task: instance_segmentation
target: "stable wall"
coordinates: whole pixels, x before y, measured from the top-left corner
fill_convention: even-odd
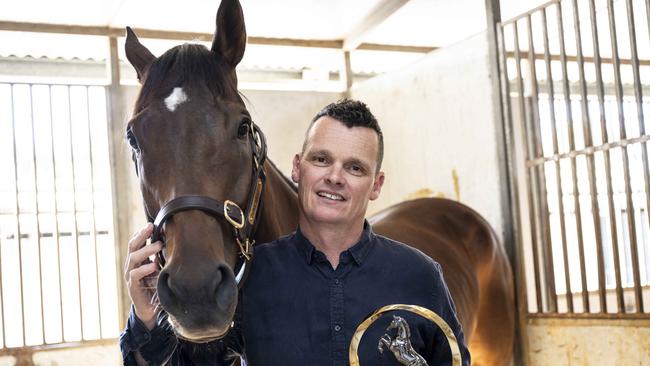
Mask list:
[[[489,72],[488,45],[486,34],[480,34],[459,43],[433,52],[414,65],[402,71],[385,74],[356,85],[351,92],[353,98],[365,101],[378,119],[384,133],[385,149],[383,168],[386,174],[386,181],[380,198],[369,207],[373,211],[399,202],[415,194],[431,194],[461,201],[473,208],[486,218],[502,238],[502,227],[499,173],[501,165],[497,158],[495,123],[493,116],[493,95]]]
[[[458,200],[470,206],[484,216],[502,238],[504,220],[501,214],[501,185],[507,183],[499,181],[499,170],[505,168],[505,163],[497,158],[497,124],[503,123],[494,119],[494,105],[488,54],[488,34],[479,34],[454,45],[435,51],[408,69],[380,76],[356,85],[351,92],[352,97],[366,102],[378,119],[383,130],[385,142],[384,170],[386,174],[386,181],[380,198],[371,204],[370,210],[375,211],[413,196],[436,195]],[[537,319],[528,321],[524,329],[528,352],[520,362],[536,365],[650,365],[650,321],[602,320]],[[524,183],[523,160],[516,161],[520,183]],[[515,138],[521,138],[520,131],[515,131]],[[522,194],[519,201],[525,205],[525,198]]]

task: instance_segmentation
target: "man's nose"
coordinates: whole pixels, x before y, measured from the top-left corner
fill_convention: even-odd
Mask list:
[[[337,164],[332,164],[330,168],[327,173],[326,179],[327,183],[334,185],[343,185],[344,181],[342,167]]]

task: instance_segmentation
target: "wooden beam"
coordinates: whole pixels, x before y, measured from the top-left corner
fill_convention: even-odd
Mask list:
[[[85,26],[39,23],[31,23],[0,21],[0,31],[11,31],[45,33],[117,37],[125,37],[125,29],[97,26]],[[317,40],[282,38],[262,37],[248,37],[248,44],[255,45],[283,46],[334,49],[343,49],[344,40]],[[191,40],[210,42],[214,36],[210,33],[184,32],[134,28],[137,35],[141,38],[159,39],[184,41]],[[427,53],[438,48],[431,47],[396,45],[389,45],[369,43],[362,43],[356,48],[363,50],[398,52]]]
[[[439,49],[439,47],[414,46],[398,45],[374,44],[375,43],[362,43],[355,49],[360,50],[385,51],[396,52],[424,53],[428,53]]]
[[[353,82],[353,75],[351,66],[350,51],[343,51],[343,57],[342,68],[340,72],[342,84],[344,85],[344,94],[343,92],[345,98],[350,98],[351,96],[350,92]]]
[[[343,42],[343,49],[347,51],[356,49],[362,42],[363,37],[393,14],[409,1],[407,0],[381,0],[366,16],[363,20],[352,29],[345,38]]]

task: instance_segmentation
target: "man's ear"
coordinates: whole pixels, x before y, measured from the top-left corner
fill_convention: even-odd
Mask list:
[[[292,164],[292,168],[291,177],[293,182],[295,183],[299,183],[300,169],[300,161],[301,157],[300,154],[295,154]]]
[[[376,176],[373,185],[372,190],[369,197],[370,200],[376,200],[379,196],[384,183],[385,177],[384,172],[380,171]]]

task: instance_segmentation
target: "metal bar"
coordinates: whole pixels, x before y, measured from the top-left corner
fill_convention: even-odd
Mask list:
[[[34,115],[33,85],[30,85],[29,90],[30,104],[31,108],[30,112],[32,132],[32,153],[34,173],[34,188],[36,219],[36,238],[38,249],[39,286],[41,313],[42,339],[42,343],[45,343],[44,305],[43,296],[43,285],[42,254],[42,250],[40,236],[40,226],[38,194],[38,174],[36,154],[36,139]]]
[[[24,304],[23,282],[22,267],[22,257],[21,240],[20,219],[18,197],[18,171],[17,154],[16,143],[17,139],[16,130],[14,98],[14,87],[12,84],[10,94],[11,98],[12,114],[12,131],[14,136],[13,141],[13,149],[15,189],[16,231],[17,233],[16,240],[18,251],[19,274],[20,282],[19,294],[21,308],[22,324],[22,331],[23,345],[26,345],[25,326],[25,313],[23,304]]]
[[[69,127],[70,149],[72,180],[73,196],[73,208],[75,212],[73,221],[75,234],[74,238],[76,247],[77,274],[80,316],[80,321],[82,338],[83,340],[83,307],[81,295],[81,288],[80,279],[81,275],[79,253],[79,234],[77,222],[76,182],[73,144],[72,107],[70,87],[67,88],[68,106],[68,117]],[[64,333],[64,339],[65,337],[65,331]]]
[[[502,26],[504,26],[515,22],[534,13],[539,11],[543,11],[547,8],[556,3],[560,3],[560,0],[551,0],[536,7],[526,12],[502,22]]]
[[[37,345],[24,347],[0,348],[0,356],[12,356],[20,354],[48,351],[79,349],[90,347],[105,346],[115,346],[119,339],[113,338],[109,339],[92,340],[80,342],[70,342],[51,344]]]
[[[528,349],[529,345],[527,329],[527,323],[525,315],[528,311],[527,292],[526,288],[523,245],[523,240],[521,234],[519,192],[515,164],[517,156],[514,139],[512,116],[510,101],[509,83],[504,35],[503,28],[499,22],[501,17],[499,0],[485,0],[488,28],[490,64],[493,75],[498,75],[499,79],[492,78],[493,89],[498,97],[495,101],[494,115],[496,120],[502,121],[496,125],[497,154],[504,163],[505,169],[499,170],[501,181],[505,183],[500,185],[501,189],[502,214],[504,226],[504,243],[511,265],[516,271],[515,281],[518,303],[516,337],[519,341],[514,348],[514,354],[513,361],[517,364],[528,366],[530,362]]]
[[[646,217],[648,221],[648,226],[650,229],[650,171],[649,173],[650,167],[647,151],[647,142],[644,142],[641,147],[642,153],[642,161],[644,173],[646,202]],[[646,134],[644,122],[645,119],[643,114],[642,101],[643,98],[641,94],[642,89],[640,89],[640,93],[636,94],[637,106],[637,112],[639,116],[639,130],[641,136]],[[646,26],[649,32],[649,40],[650,38],[650,0],[646,0],[645,4],[647,19]],[[635,69],[637,72],[635,78],[635,86],[640,84],[638,69],[639,65],[637,64]],[[650,279],[646,280],[650,282]]]
[[[577,162],[575,158],[570,158],[571,170],[571,177],[573,201],[573,209],[575,217],[576,229],[576,234],[578,241],[578,253],[580,269],[580,278],[582,290],[582,304],[585,312],[589,312],[589,298],[587,292],[587,272],[585,268],[585,260],[584,237],[582,227],[582,212],[580,209],[580,193],[578,189],[578,179]],[[569,151],[575,151],[575,136],[573,120],[573,109],[571,106],[571,92],[569,89],[569,73],[567,67],[564,33],[564,28],[561,5],[558,5],[558,16],[561,21],[558,24],[559,29],[560,51],[560,60],[562,67],[562,82],[564,98],[564,106],[566,111],[567,121],[567,130],[569,134]],[[576,36],[576,47],[582,47],[582,40]],[[577,9],[577,4],[573,15],[578,18]]]
[[[540,164],[540,180],[538,185],[541,190],[540,199],[540,203],[542,207],[542,220],[544,239],[544,256],[546,271],[546,279],[549,295],[549,312],[557,312],[557,294],[555,284],[554,261],[552,249],[552,238],[550,228],[550,214],[548,206],[548,194],[546,185],[545,166]],[[548,83],[549,102],[551,133],[554,151],[557,151],[557,139],[555,129],[555,108],[554,104],[555,96],[553,86],[553,79],[549,54],[549,45],[546,9],[541,12],[542,20],[542,26],[546,72]],[[543,153],[541,138],[541,126],[537,126],[540,130],[537,134],[537,139],[539,142],[539,148],[538,155],[542,157]],[[559,164],[556,163],[556,169],[559,174]]]
[[[528,314],[528,318],[533,319],[583,319],[606,320],[621,320],[625,319],[632,320],[646,320],[650,319],[650,313],[576,313],[572,314],[562,313],[532,313]]]
[[[592,145],[590,122],[588,110],[587,90],[584,70],[584,66],[582,48],[582,39],[580,27],[579,8],[576,0],[572,0],[574,30],[578,62],[579,78],[579,82],[581,86],[581,107],[583,134],[584,145],[587,147]],[[586,160],[592,209],[592,218],[594,222],[594,227],[597,227],[596,233],[600,233],[600,221],[595,180],[595,168],[593,159],[593,155],[587,155]],[[588,295],[587,280],[587,275],[585,267],[585,254],[583,232],[579,232],[579,250],[581,273],[582,297],[584,308],[584,312],[590,312],[590,304]],[[579,200],[579,192],[577,186],[573,186],[578,195],[575,198],[576,209],[580,211]],[[602,245],[600,235],[594,235],[598,245]],[[581,214],[577,220],[581,223]],[[568,87],[568,79],[566,82]]]
[[[562,68],[563,90],[568,135],[569,151],[574,151],[574,146],[573,118],[570,97],[567,65],[565,49],[563,21],[562,8],[561,3],[558,3],[556,7],[557,11],[558,33],[560,49],[560,55]],[[578,200],[577,175],[576,162],[574,157],[570,161],[571,173],[572,191],[574,202],[574,209],[576,220],[576,229],[580,248],[583,245],[582,238],[581,215]],[[563,239],[563,247],[565,271],[565,280],[567,292],[567,305],[569,314],[574,312],[573,303],[573,292],[571,285],[569,270],[568,251],[568,242],[565,235]],[[583,261],[581,257],[581,274],[583,271]],[[560,197],[560,201],[563,202],[563,197]],[[558,177],[561,173],[558,170]]]
[[[595,63],[595,57],[583,56],[583,61],[586,63]],[[632,65],[632,59],[619,59],[620,65]],[[577,56],[569,55],[565,55],[567,62],[577,62]],[[601,63],[606,64],[613,64],[613,58],[601,58]],[[650,60],[646,59],[642,59],[644,60],[639,60],[639,64],[642,66],[650,66]],[[535,59],[544,59],[545,56],[543,54],[535,53],[534,56]],[[560,55],[551,55],[551,59],[554,61],[560,61]],[[513,52],[509,50],[508,54],[508,58],[513,58],[514,56]],[[522,52],[524,57],[529,57],[528,52]]]
[[[95,198],[94,179],[93,154],[92,149],[91,125],[90,106],[89,87],[86,87],[87,118],[88,131],[89,155],[90,174],[91,184],[92,208],[92,231],[93,235],[91,236],[93,241],[95,254],[95,269],[96,277],[97,299],[99,326],[99,337],[102,338],[102,325],[100,292],[99,273],[99,258],[97,240],[96,217],[95,218],[96,206]]]
[[[633,144],[650,142],[650,133],[642,136],[627,139],[610,143],[605,143],[601,145],[582,149],[560,154],[554,154],[550,156],[539,158],[526,162],[527,167],[539,165],[543,164],[547,162],[562,160],[563,159],[574,158],[581,155],[590,155],[596,152],[608,152],[615,148],[622,148]]]
[[[593,0],[589,0],[589,17],[591,25],[591,37],[594,50],[594,64],[596,71],[596,88],[598,96],[598,109],[600,124],[600,133],[601,143],[605,144],[608,142],[607,133],[607,121],[605,117],[605,88],[603,84],[602,64],[600,54],[600,42],[598,38],[598,24],[596,16],[596,6]],[[603,153],[603,160],[605,170],[607,205],[610,221],[610,239],[613,247],[618,255],[618,233],[614,219],[614,199],[612,185],[612,170],[610,164],[610,151],[608,150]],[[616,286],[616,300],[618,313],[624,313],[623,308],[623,290],[620,279],[620,271],[619,262],[614,263],[614,270]],[[605,260],[604,252],[605,248],[603,243],[601,248],[599,248],[600,255],[598,258],[598,274],[599,288],[606,287]],[[607,313],[607,297],[601,290],[600,299],[602,313]],[[600,237],[603,233],[601,227],[601,231],[596,233],[596,237]],[[600,210],[598,214],[600,217]]]
[[[2,348],[6,347],[6,338],[5,327],[6,319],[5,315],[4,294],[4,285],[2,273],[2,263],[1,256],[2,242],[2,238],[0,238],[0,310],[3,314],[0,314],[2,318],[1,330],[2,334]],[[9,90],[11,96],[12,94],[12,87],[9,83]],[[13,115],[13,102],[11,102],[10,107],[12,111],[12,117]],[[20,238],[20,235],[17,235],[16,238]],[[14,160],[14,169],[16,169],[15,164]],[[17,195],[16,198],[17,201]]]
[[[48,214],[65,213],[73,213],[73,211],[69,210],[61,210],[57,211],[49,210],[41,210],[38,212],[42,214],[44,213]],[[20,211],[20,213],[25,214],[35,214],[36,212],[37,211],[31,210],[24,210],[24,209]],[[0,215],[3,215],[8,214],[13,215],[14,213],[13,212],[5,211],[0,211]],[[76,212],[81,213],[92,213],[92,211],[90,210],[79,210]]]
[[[537,307],[537,312],[543,311],[543,305],[541,293],[541,287],[539,263],[538,252],[538,229],[537,224],[539,216],[536,201],[539,201],[539,197],[535,197],[535,192],[537,192],[537,168],[526,169],[526,178],[529,189],[527,193],[529,207],[533,214],[530,218],[533,261]],[[530,56],[528,60],[529,66],[529,76],[531,84],[531,94],[532,102],[530,106],[531,118],[527,118],[524,122],[525,139],[527,145],[528,160],[535,158],[537,151],[536,141],[534,137],[533,126],[539,125],[540,121],[538,106],[538,94],[537,77],[535,64],[535,60]],[[534,54],[534,45],[532,37],[532,22],[531,15],[526,16],[527,24],[527,32],[529,48],[529,55]]]
[[[56,234],[55,236],[57,257],[57,264],[59,292],[60,312],[61,341],[63,339],[64,329],[63,318],[64,320],[63,311],[63,301],[61,267],[61,259],[59,233],[59,223],[57,193],[58,192],[57,185],[55,150],[54,146],[55,142],[54,137],[54,126],[52,104],[52,88],[50,84],[48,87],[49,93],[49,106],[51,135],[51,152],[53,172],[54,192],[54,208],[55,226],[54,230]]]
[[[626,138],[625,123],[625,119],[623,107],[623,94],[620,70],[620,65],[618,61],[618,49],[616,33],[615,15],[613,5],[613,0],[607,0],[607,6],[610,29],[611,44],[614,61],[614,72],[616,88],[616,95],[618,107],[619,127],[621,140]],[[631,194],[631,190],[628,152],[626,146],[622,146],[622,155],[624,174],[625,189],[627,205],[628,226],[628,230],[630,234],[630,246],[636,249],[636,236],[634,210]],[[635,303],[637,312],[643,312],[642,294],[639,281],[637,281],[639,274],[638,262],[637,258],[633,257],[632,265],[635,284]]]
[[[648,39],[650,39],[650,0],[645,0],[646,18],[646,24],[648,32]],[[646,193],[649,194],[650,194],[650,192]],[[648,209],[650,210],[650,206]]]
[[[640,133],[645,134],[644,123],[643,102],[643,98],[641,86],[638,53],[637,48],[633,4],[631,0],[626,0],[626,4],[631,54],[634,83],[634,89]],[[635,292],[635,298],[637,302],[636,311],[642,313],[644,312],[644,304],[641,286],[639,259],[638,240],[635,239],[631,241],[631,253],[632,257]],[[641,145],[644,176],[647,207],[650,208],[650,173],[648,170],[648,157],[645,143]],[[628,217],[635,217],[633,203],[631,195],[628,198]],[[632,231],[635,227],[633,222],[627,221],[631,224],[630,229],[630,234],[631,238],[637,235],[636,230]]]

